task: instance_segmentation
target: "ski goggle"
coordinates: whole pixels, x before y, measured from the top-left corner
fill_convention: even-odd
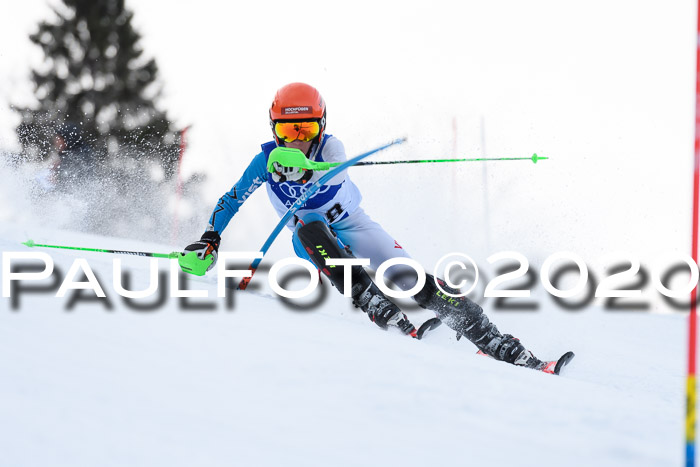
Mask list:
[[[291,142],[297,140],[306,142],[311,141],[319,135],[320,131],[320,126],[318,121],[291,121],[289,122],[276,122],[274,125],[274,132],[279,139],[285,142]]]

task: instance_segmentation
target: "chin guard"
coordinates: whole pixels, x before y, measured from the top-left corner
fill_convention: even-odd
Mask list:
[[[323,171],[331,169],[331,163],[325,162],[315,162],[308,159],[301,150],[293,148],[282,147],[278,147],[272,150],[268,158],[267,167],[267,171],[270,173],[275,173],[277,172],[274,166],[275,162],[284,167],[295,167],[308,170],[316,170]]]

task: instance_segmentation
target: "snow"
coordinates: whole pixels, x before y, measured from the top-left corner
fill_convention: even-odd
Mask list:
[[[548,161],[449,165],[399,165],[352,169],[351,176],[364,195],[363,208],[427,269],[448,252],[468,253],[482,266],[490,255],[506,249],[524,254],[534,269],[556,251],[570,251],[582,256],[597,279],[603,279],[613,263],[598,259],[611,254],[639,259],[645,267],[659,253],[689,254],[696,35],[696,7],[691,2],[634,3],[634,21],[630,21],[630,2],[594,2],[584,8],[559,2],[431,2],[431,8],[393,1],[348,9],[344,5],[291,9],[283,2],[232,3],[197,9],[184,2],[129,2],[147,56],[157,58],[163,82],[163,106],[180,126],[193,124],[182,173],[206,172],[203,203],[158,209],[137,185],[115,194],[115,180],[74,196],[52,192],[45,170],[25,164],[16,169],[0,156],[0,252],[26,252],[24,240],[89,247],[171,252],[200,234],[218,197],[230,187],[270,135],[266,112],[275,89],[294,80],[316,85],[329,105],[328,133],[339,136],[351,157],[407,134],[408,143],[377,155],[375,160],[544,155]],[[484,309],[502,331],[515,334],[541,358],[555,358],[570,349],[577,355],[560,378],[519,369],[475,355],[475,348],[442,326],[421,343],[377,328],[328,286],[321,305],[302,312],[271,298],[262,269],[247,292],[235,294],[233,310],[221,299],[169,300],[145,310],[134,310],[114,292],[111,255],[42,249],[50,254],[62,279],[76,258],[86,258],[107,294],[108,302],[54,298],[57,282],[49,292],[21,292],[17,310],[9,298],[0,298],[0,466],[381,465],[645,466],[680,465],[683,456],[686,318],[663,302],[648,283],[640,285],[651,312],[617,312],[600,309],[598,300],[579,311],[563,310],[536,285],[537,312],[498,312],[488,300]],[[50,14],[45,0],[14,2],[0,33],[13,47],[0,52],[0,100],[0,152],[17,151],[15,106],[32,104],[28,71],[42,61],[27,35]],[[254,194],[221,237],[224,251],[257,249],[278,220],[265,195]],[[241,70],[270,70],[270,51],[279,47],[279,34],[259,34],[270,29],[270,11],[284,11],[283,23],[313,25],[315,60],[289,59],[269,73],[246,73]],[[134,285],[145,285],[149,277],[147,258],[122,257]],[[291,255],[288,230],[274,244],[262,265]],[[188,283],[215,296],[214,276]],[[163,223],[175,210],[192,216],[179,219],[180,231]],[[431,316],[422,310],[408,315],[417,323]],[[209,304],[209,309],[193,310],[192,303]],[[158,261],[167,278],[167,261]]]
[[[267,293],[264,273],[252,279],[258,290],[235,293],[232,310],[216,294],[215,277],[189,280],[189,287],[208,291],[210,298],[189,300],[212,305],[210,310],[188,310],[174,297],[149,312],[129,309],[112,287],[112,255],[61,250],[42,250],[51,254],[62,280],[75,258],[86,258],[108,296],[112,309],[97,301],[78,301],[67,310],[72,293],[57,299],[54,292],[21,294],[19,309],[12,309],[10,298],[0,300],[0,464],[10,466],[140,466],[243,465],[334,466],[383,465],[656,466],[680,464],[683,452],[685,319],[682,314],[604,311],[594,308],[573,312],[546,307],[538,312],[501,312],[486,310],[502,331],[516,334],[539,357],[552,359],[571,349],[578,355],[558,378],[475,355],[475,347],[442,326],[420,341],[380,330],[332,289],[321,306],[309,311],[294,311]],[[33,251],[19,244],[30,234],[34,241],[144,251],[171,252],[172,246],[8,223],[0,225],[0,247],[3,252]],[[125,255],[123,265],[145,289],[149,260]],[[432,315],[413,311],[408,316],[418,324]],[[167,272],[167,260],[159,260],[162,271]]]

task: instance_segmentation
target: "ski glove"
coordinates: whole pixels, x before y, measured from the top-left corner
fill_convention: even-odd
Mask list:
[[[296,167],[287,167],[282,165],[277,162],[274,162],[273,165],[275,172],[271,173],[271,176],[275,182],[295,181],[299,181],[303,179],[307,180],[311,177],[304,177],[310,172],[305,169],[303,169]]]
[[[184,249],[186,253],[194,251],[197,252],[198,259],[203,260],[210,255],[212,256],[213,260],[207,270],[208,271],[214,267],[217,261],[218,251],[220,240],[220,235],[215,231],[206,231],[202,236],[200,240],[189,245]]]

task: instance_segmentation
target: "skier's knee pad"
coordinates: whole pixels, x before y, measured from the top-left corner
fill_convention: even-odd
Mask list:
[[[301,248],[308,257],[329,279],[334,286],[342,293],[344,292],[344,267],[326,265],[326,258],[354,258],[348,250],[331,230],[324,217],[315,213],[310,213],[300,220],[295,230],[294,237],[295,249]],[[372,281],[361,266],[351,266],[353,284],[367,287]]]

